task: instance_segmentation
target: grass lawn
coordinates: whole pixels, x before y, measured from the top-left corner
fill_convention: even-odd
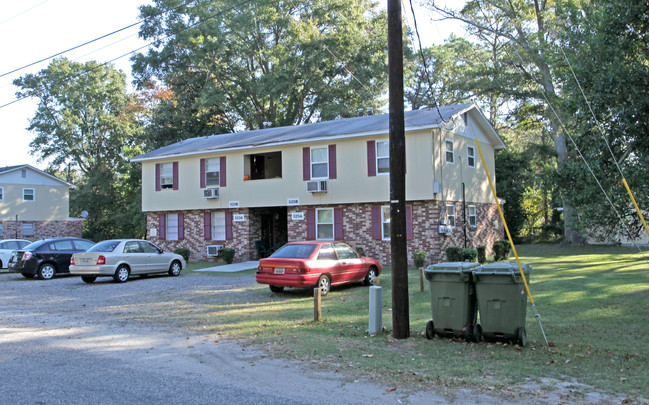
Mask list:
[[[208,301],[200,297],[187,297],[187,311],[175,316],[185,316],[185,327],[213,331],[258,345],[279,356],[298,359],[365,376],[387,386],[416,386],[436,389],[467,387],[491,389],[504,393],[528,383],[538,384],[539,390],[552,389],[557,380],[575,383],[571,394],[577,399],[585,393],[581,382],[604,392],[623,394],[631,400],[646,401],[649,382],[649,353],[647,315],[649,311],[649,289],[648,256],[628,247],[561,247],[554,245],[522,245],[517,248],[521,261],[531,265],[530,288],[551,347],[547,349],[532,307],[528,304],[527,325],[528,344],[525,348],[505,343],[466,343],[460,340],[442,339],[427,340],[422,333],[428,320],[432,319],[428,283],[423,293],[419,288],[419,274],[414,268],[409,271],[409,298],[411,337],[402,341],[391,338],[391,290],[390,269],[386,268],[381,276],[383,296],[383,326],[389,330],[376,336],[367,336],[369,289],[358,285],[334,288],[330,294],[322,299],[322,322],[313,323],[313,297],[309,291],[289,289],[280,294],[271,293],[267,286],[255,284],[222,292]],[[189,272],[187,276],[238,277],[255,275],[253,270],[234,274]],[[192,264],[191,269],[200,268],[202,264]],[[200,310],[190,309],[200,305]]]

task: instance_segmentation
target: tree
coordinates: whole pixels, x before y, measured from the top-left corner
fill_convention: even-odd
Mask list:
[[[215,130],[259,129],[268,121],[277,126],[292,125],[351,116],[358,107],[379,107],[387,85],[386,37],[385,12],[377,12],[376,5],[367,0],[290,0],[279,3],[268,0],[242,3],[234,0],[193,2],[180,4],[177,0],[156,0],[152,6],[141,6],[141,14],[145,21],[140,32],[142,38],[155,41],[159,49],[135,56],[134,71],[140,83],[156,78],[174,94],[173,99],[184,103],[189,113],[183,118],[167,119],[170,131],[184,119],[189,122],[216,123]]]

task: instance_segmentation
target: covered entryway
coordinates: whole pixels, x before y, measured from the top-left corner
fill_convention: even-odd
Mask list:
[[[262,208],[252,208],[249,210],[250,214],[250,244],[251,256],[258,258],[266,257],[279,247],[288,241],[287,216],[287,207],[264,207]]]

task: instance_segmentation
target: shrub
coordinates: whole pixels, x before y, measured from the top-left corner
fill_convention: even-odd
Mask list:
[[[454,262],[463,261],[462,254],[462,248],[461,248],[457,246],[449,246],[446,250],[446,256],[448,261],[450,262]]]
[[[510,256],[511,250],[511,245],[509,241],[510,240],[503,240],[500,242],[502,242],[504,247],[503,254],[503,260],[507,260]]]
[[[470,248],[466,248],[462,250],[462,257],[463,261],[475,262],[477,257],[477,250],[475,249]]]
[[[218,252],[218,256],[226,262],[226,263],[231,264],[233,261],[235,254],[235,250],[232,248],[220,248]]]
[[[181,247],[174,249],[174,253],[181,255],[184,259],[185,261],[189,261],[190,253],[190,252],[189,248]]]
[[[418,250],[413,253],[413,261],[416,268],[419,268],[424,267],[426,259],[426,252],[423,250]]]
[[[500,261],[505,260],[509,258],[510,251],[511,249],[510,244],[508,240],[501,240],[494,243],[493,247],[494,251],[494,261]]]
[[[477,261],[481,264],[485,264],[486,262],[486,246],[481,245],[477,247]]]

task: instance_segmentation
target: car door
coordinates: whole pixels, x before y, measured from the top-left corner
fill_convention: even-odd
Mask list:
[[[9,246],[10,242],[8,241],[4,241],[6,242],[0,242],[0,268],[6,268],[12,251],[10,247]],[[13,249],[16,250],[18,249]]]
[[[147,267],[149,271],[156,272],[167,270],[169,264],[165,255],[161,254],[160,250],[156,246],[151,243],[147,241],[139,241],[146,256],[147,262]]]
[[[76,250],[72,240],[66,239],[52,242],[47,245],[45,250],[39,250],[39,254],[41,254],[43,261],[47,261],[46,257],[49,257],[56,265],[58,273],[68,273],[69,271],[70,260],[72,255]]]
[[[128,264],[130,268],[131,274],[141,274],[146,273],[147,269],[147,257],[144,251],[138,241],[126,241],[122,250],[123,250],[121,255],[123,260]]]
[[[357,281],[363,277],[360,277],[363,272],[363,264],[362,260],[354,250],[346,244],[342,243],[337,243],[333,245],[338,257],[339,279],[341,283]]]

